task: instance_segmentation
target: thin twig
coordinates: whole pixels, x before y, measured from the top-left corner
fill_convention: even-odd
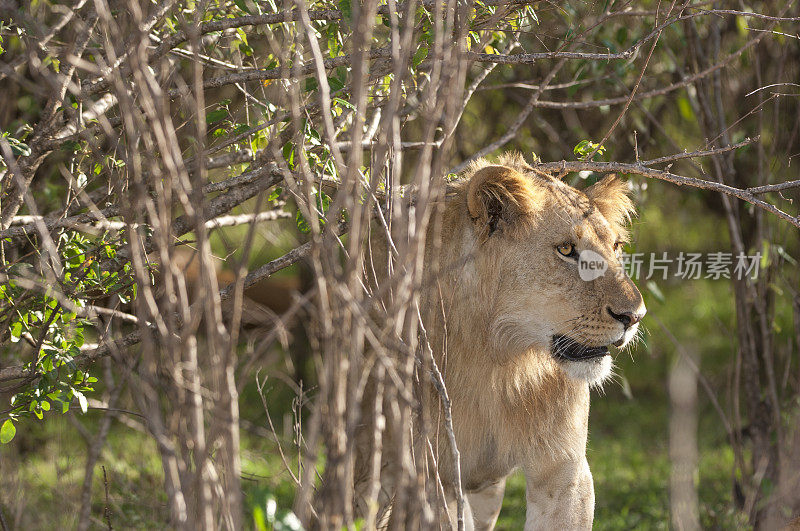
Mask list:
[[[564,171],[569,172],[592,171],[603,173],[619,173],[634,174],[666,181],[681,186],[685,185],[697,188],[719,192],[731,196],[736,197],[774,214],[800,229],[800,217],[795,217],[779,209],[773,205],[757,198],[754,193],[717,182],[677,175],[667,171],[650,168],[641,164],[635,164],[611,162],[577,161],[565,161],[536,164],[536,169],[549,172]]]
[[[109,484],[106,471],[104,464],[102,467],[105,496],[105,502],[103,512],[104,517],[106,521],[108,530],[112,531],[113,527],[111,521],[111,512],[109,504]]]
[[[691,158],[697,158],[707,156],[715,155],[731,151],[760,141],[760,135],[753,138],[746,138],[740,142],[727,146],[705,150],[700,150],[692,152],[688,152],[680,153],[643,161],[639,161],[639,164],[646,166],[679,160]]]

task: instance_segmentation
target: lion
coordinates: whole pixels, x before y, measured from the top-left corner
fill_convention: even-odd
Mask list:
[[[502,155],[496,164],[483,159],[474,163],[444,202],[439,227],[429,229],[425,255],[426,272],[420,309],[434,359],[442,370],[452,406],[452,418],[460,459],[461,480],[465,493],[465,529],[492,529],[500,512],[506,477],[519,467],[525,473],[527,506],[525,529],[590,529],[593,521],[594,487],[586,456],[590,386],[600,386],[613,373],[609,346],[624,347],[631,342],[646,311],[642,296],[621,265],[620,256],[634,208],[625,183],[611,175],[580,191],[528,165],[520,154]],[[455,468],[447,438],[439,436],[438,471],[446,494],[448,513],[442,520],[456,523]],[[423,409],[434,419],[443,419],[438,393],[417,393]],[[357,514],[365,511],[366,464],[355,470]],[[388,507],[392,498],[392,478],[381,476],[381,503]],[[368,463],[372,456],[369,447],[361,447],[359,462]],[[391,445],[386,443],[383,460],[392,460]],[[387,263],[383,257],[373,260],[373,264]],[[364,433],[373,429],[366,421]]]

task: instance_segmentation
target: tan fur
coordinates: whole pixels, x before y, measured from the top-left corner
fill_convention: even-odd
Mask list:
[[[443,371],[451,400],[456,439],[461,455],[462,484],[470,495],[469,528],[488,529],[493,527],[502,498],[502,483],[515,468],[522,468],[528,481],[528,509],[526,529],[590,529],[593,516],[594,494],[585,454],[589,405],[589,384],[599,385],[610,369],[609,355],[598,361],[567,362],[555,359],[550,348],[554,334],[566,335],[591,348],[629,340],[635,332],[635,325],[626,331],[607,311],[645,313],[640,293],[625,274],[614,252],[615,243],[627,239],[624,226],[634,210],[623,182],[611,176],[582,192],[532,168],[517,154],[503,156],[495,165],[483,159],[472,165],[443,208],[439,238],[432,228],[426,248],[426,285],[420,306],[435,359]],[[565,242],[596,252],[610,264],[605,276],[588,282],[578,277],[577,265],[557,254],[556,247]],[[453,492],[454,468],[444,429],[440,424],[437,439],[440,473],[448,492]],[[436,392],[418,393],[430,419],[442,419]],[[372,262],[385,264],[385,257]],[[385,244],[372,242],[375,249]],[[384,486],[393,484],[388,476]],[[384,502],[392,497],[387,490]]]

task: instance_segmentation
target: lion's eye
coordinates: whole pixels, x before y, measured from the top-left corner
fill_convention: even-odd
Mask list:
[[[557,252],[563,256],[568,257],[574,256],[575,252],[575,248],[573,244],[564,242],[566,243],[561,244],[556,247]]]

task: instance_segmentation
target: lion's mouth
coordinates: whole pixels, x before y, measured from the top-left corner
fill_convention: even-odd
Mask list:
[[[594,347],[583,345],[566,336],[560,335],[553,336],[552,349],[553,355],[557,358],[569,361],[583,361],[601,357],[609,354],[608,346]]]

